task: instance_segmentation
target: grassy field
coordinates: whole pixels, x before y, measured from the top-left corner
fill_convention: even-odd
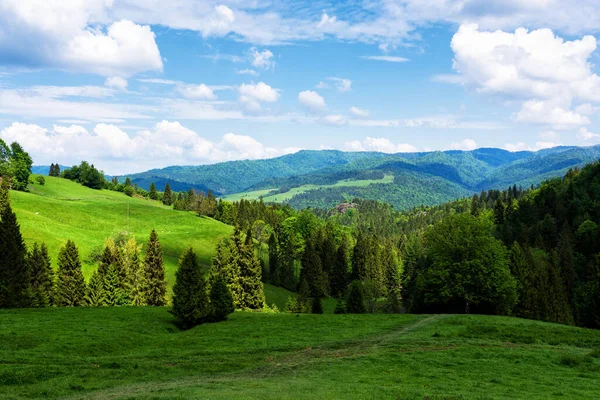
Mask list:
[[[140,244],[145,244],[152,229],[157,229],[164,253],[168,285],[172,286],[179,256],[189,246],[193,247],[204,265],[210,265],[218,240],[231,234],[234,228],[211,219],[198,217],[195,213],[175,211],[159,202],[128,197],[122,193],[104,190],[100,191],[92,190],[65,179],[46,177],[46,184],[42,186],[37,184],[30,185],[30,193],[10,192],[11,204],[17,215],[25,241],[30,247],[35,241],[47,243],[54,265],[60,248],[69,239],[73,240],[79,248],[83,266],[84,275],[88,278],[98,266],[88,260],[92,252],[101,250],[105,239],[129,230]],[[284,289],[266,285],[265,289],[268,305],[275,304],[283,310],[290,292]],[[335,308],[328,303],[331,311]]]
[[[273,195],[268,195],[269,192],[276,189],[269,189],[245,192],[224,196],[223,199],[230,201],[238,201],[243,198],[247,200],[256,200],[262,196],[265,202],[284,202],[289,200],[296,195],[310,190],[334,187],[362,187],[382,183],[387,184],[392,183],[394,179],[393,175],[386,175],[385,177],[379,180],[341,180],[333,185],[312,185],[314,184],[304,185],[293,188],[287,192]]]
[[[179,331],[173,324],[173,319],[165,308],[81,308],[0,310],[0,391],[2,399],[48,398],[84,399],[183,399],[192,398],[215,399],[340,399],[390,398],[395,399],[538,399],[559,398],[600,399],[600,332],[564,326],[504,317],[472,316],[361,315],[306,315],[234,313],[227,322],[200,326],[188,331]]]

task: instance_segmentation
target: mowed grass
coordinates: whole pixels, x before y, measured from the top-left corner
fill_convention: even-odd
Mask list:
[[[242,199],[251,200],[256,200],[262,197],[265,202],[271,202],[278,203],[287,201],[299,194],[301,194],[307,191],[317,189],[339,187],[362,187],[374,184],[387,184],[392,183],[394,179],[393,175],[387,175],[383,178],[378,180],[354,180],[348,179],[339,181],[335,184],[331,185],[316,185],[312,184],[304,185],[290,189],[288,192],[272,195],[268,195],[269,192],[276,189],[271,189],[252,191],[234,194],[222,197],[224,200],[233,201],[238,201]]]
[[[471,316],[361,315],[307,315],[234,313],[227,322],[199,326],[188,331],[179,331],[165,308],[56,308],[0,311],[0,392],[3,399],[47,398],[100,399],[184,399],[191,398],[214,399],[479,399],[538,399],[559,398],[600,399],[600,332],[564,326],[504,317]]]
[[[88,278],[98,266],[94,263],[89,262],[91,253],[102,249],[105,239],[128,231],[135,237],[138,243],[145,245],[152,229],[156,229],[164,252],[168,283],[172,285],[179,255],[188,247],[193,247],[203,264],[209,265],[218,241],[232,233],[232,227],[211,219],[199,217],[193,213],[175,211],[155,201],[129,197],[122,193],[105,190],[95,191],[65,179],[46,177],[46,184],[42,186],[38,184],[30,185],[30,193],[10,191],[11,203],[17,215],[23,237],[29,247],[35,242],[47,244],[54,266],[60,248],[69,239],[73,240],[79,248],[83,266],[84,275]]]

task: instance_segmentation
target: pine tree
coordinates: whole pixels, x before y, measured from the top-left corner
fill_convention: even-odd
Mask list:
[[[317,297],[321,298],[325,295],[323,274],[321,262],[321,258],[320,258],[314,243],[315,239],[314,238],[310,238],[307,243],[302,259],[302,267],[300,280],[305,279],[309,285],[310,297]]]
[[[173,288],[173,306],[171,313],[177,317],[182,323],[185,328],[190,328],[202,322],[210,313],[209,299],[206,286],[206,282],[194,251],[190,248],[181,257],[179,263],[179,268],[176,273],[176,282]]]
[[[241,292],[240,308],[247,309],[259,310],[264,308],[265,302],[262,279],[262,269],[259,260],[255,254],[251,236],[249,237],[250,244],[244,244],[239,250],[239,281]]]
[[[239,249],[241,245],[241,240],[238,229],[236,229],[233,236],[226,241],[222,241],[217,244],[216,254],[212,261],[212,265],[210,273],[211,277],[219,274],[225,281],[232,294],[234,302],[235,308],[241,308],[242,296],[242,292],[240,284],[240,265],[239,260],[241,256]]]
[[[352,280],[360,280],[364,281],[367,280],[367,273],[368,265],[369,261],[368,246],[366,235],[359,231],[356,244],[353,251],[352,260]]]
[[[311,306],[311,313],[314,314],[323,314],[323,309],[322,300],[320,297],[316,297],[312,299]]]
[[[106,306],[106,299],[104,289],[104,280],[101,274],[96,270],[90,279],[86,291],[86,302],[87,306],[94,307]]]
[[[333,271],[335,267],[336,259],[336,245],[334,233],[334,228],[330,221],[328,222],[323,232],[323,239],[320,248],[320,255],[322,267],[324,289],[326,293],[331,293],[330,282]]]
[[[346,312],[352,314],[361,314],[367,312],[364,304],[364,299],[362,287],[362,282],[358,281],[353,281],[350,288],[346,304]]]
[[[210,319],[216,322],[226,320],[229,314],[233,313],[235,309],[233,297],[225,281],[222,276],[216,275],[212,280],[209,296],[210,302]]]
[[[334,310],[334,314],[345,314],[346,312],[346,308],[345,304],[341,298],[339,298],[336,304],[336,308]]]
[[[147,246],[145,258],[145,263],[146,283],[147,281],[145,300],[147,305],[154,306],[162,306],[166,305],[166,289],[165,270],[161,246],[156,232],[153,228]]]
[[[29,265],[27,261],[27,251],[20,230],[15,213],[13,212],[8,200],[4,205],[0,218],[0,308],[30,307],[32,304],[31,273]]]
[[[278,286],[281,284],[279,266],[279,250],[277,241],[276,237],[273,232],[270,237],[268,242],[269,252],[269,272],[272,285]]]
[[[123,264],[125,272],[125,277],[123,286],[126,296],[133,305],[138,306],[145,305],[146,303],[145,295],[147,282],[144,269],[142,265],[140,257],[141,247],[137,245],[135,238],[131,237],[125,244],[122,251],[123,257]]]
[[[348,272],[349,262],[349,246],[347,237],[344,235],[341,243],[336,252],[336,256],[331,273],[330,280],[331,289],[330,291],[332,296],[338,297],[343,296],[348,288],[349,280]]]
[[[163,198],[162,200],[163,204],[168,206],[172,205],[173,201],[173,196],[169,183],[167,182],[164,189]]]
[[[105,303],[105,305],[110,306],[117,306],[128,305],[130,304],[126,294],[122,288],[119,276],[119,270],[116,264],[111,264],[106,274],[103,278],[103,288]]]
[[[58,257],[58,265],[57,282],[55,296],[55,304],[59,306],[81,306],[85,305],[85,297],[86,287],[84,278],[82,273],[78,250],[74,242],[68,240],[66,244],[60,251]]]
[[[153,200],[157,200],[158,198],[158,194],[155,183],[153,182],[151,182],[149,189],[149,198]]]
[[[123,263],[122,255],[118,247],[112,238],[110,238],[105,241],[105,247],[99,264],[98,271],[101,276],[105,276],[109,268],[112,264],[116,264],[120,270]]]
[[[54,284],[54,272],[51,266],[51,262],[46,245],[44,243],[40,246],[36,243],[34,243],[34,247],[28,255],[28,261],[31,274],[32,305],[36,307],[46,307],[52,304]]]

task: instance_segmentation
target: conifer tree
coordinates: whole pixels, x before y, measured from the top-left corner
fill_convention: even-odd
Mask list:
[[[36,307],[46,307],[52,304],[54,285],[54,272],[51,266],[51,262],[46,245],[44,243],[40,246],[36,243],[34,243],[34,247],[28,255],[28,261],[31,274],[32,305]]]
[[[32,298],[31,281],[31,273],[29,265],[27,261],[27,251],[20,230],[16,215],[12,210],[10,204],[7,200],[0,215],[0,308],[30,307]]]
[[[124,184],[125,187],[131,187],[133,186],[130,177],[127,177]]]
[[[158,194],[155,183],[153,182],[151,182],[149,189],[149,198],[153,200],[157,200],[158,198]]]
[[[81,306],[85,305],[85,297],[86,287],[84,278],[81,269],[81,264],[77,247],[74,242],[68,240],[66,244],[60,251],[58,257],[58,265],[57,282],[55,296],[55,304],[59,306]]]
[[[321,258],[320,258],[314,243],[315,238],[310,238],[307,242],[305,250],[302,259],[301,281],[304,278],[307,282],[309,287],[310,297],[323,297],[325,294],[323,279],[323,274],[321,262]]]
[[[163,198],[162,200],[163,204],[168,206],[172,205],[173,201],[173,196],[169,183],[167,182],[164,189]]]
[[[86,293],[86,305],[92,307],[98,307],[106,305],[106,299],[104,289],[104,280],[101,274],[96,270],[90,279],[90,280],[87,286]]]
[[[369,261],[368,256],[368,248],[367,239],[365,235],[360,231],[359,231],[356,244],[353,251],[352,258],[352,280],[361,280],[363,281],[367,279],[367,265]]]
[[[334,226],[329,221],[323,231],[323,239],[320,248],[320,255],[322,267],[324,283],[324,288],[327,293],[330,293],[330,282],[336,259],[336,245],[334,233]]]
[[[311,313],[314,314],[323,314],[323,309],[322,300],[320,297],[316,297],[312,299],[311,306]]]
[[[125,272],[125,277],[123,287],[126,295],[132,304],[138,306],[145,305],[146,277],[145,272],[140,259],[141,245],[138,246],[134,237],[131,237],[124,245],[122,250],[123,258],[123,264]]]
[[[336,308],[334,310],[334,314],[345,314],[346,312],[346,307],[342,299],[340,298],[339,297],[336,304]]]
[[[241,308],[242,296],[242,292],[240,284],[240,259],[241,255],[239,249],[242,246],[239,234],[239,229],[236,229],[233,236],[227,241],[222,241],[218,243],[215,257],[213,258],[210,276],[220,275],[225,281],[233,296],[235,308]]]
[[[5,207],[8,206],[9,202],[9,186],[10,188],[9,179],[10,178],[4,177],[0,183],[0,215],[1,215]]]
[[[108,272],[108,268],[113,264],[118,265],[119,270],[123,262],[121,253],[118,247],[113,239],[110,238],[105,241],[105,247],[99,264],[98,271],[101,276],[105,276]]]
[[[255,254],[251,236],[250,237],[250,244],[243,244],[239,250],[239,283],[241,291],[240,308],[258,310],[264,308],[265,302],[262,279],[262,269],[259,260]]]
[[[206,282],[194,251],[190,248],[181,257],[179,263],[179,268],[176,273],[176,282],[173,288],[173,306],[171,313],[177,317],[182,323],[185,328],[189,328],[199,324],[210,314],[210,308]]]
[[[367,312],[364,303],[364,299],[362,287],[362,282],[354,280],[350,286],[349,292],[346,304],[346,312],[352,314],[361,314]]]
[[[210,302],[210,310],[211,320],[217,322],[226,320],[229,314],[233,313],[235,309],[233,298],[231,292],[222,276],[216,275],[212,280],[209,296]]]
[[[103,278],[103,288],[105,303],[105,305],[110,306],[117,306],[128,305],[129,303],[127,296],[123,289],[122,290],[121,283],[119,277],[119,272],[118,268],[116,264],[111,264],[108,269],[105,276]]]
[[[145,269],[147,286],[146,287],[146,304],[152,306],[162,306],[166,305],[166,285],[164,261],[160,243],[156,232],[153,228],[147,246],[145,258]]]
[[[349,282],[348,278],[349,256],[349,246],[347,237],[344,235],[341,243],[336,252],[336,256],[330,278],[331,286],[331,296],[339,297],[344,295],[348,287]]]
[[[281,284],[279,269],[279,250],[277,241],[276,237],[273,232],[270,237],[268,242],[269,252],[269,270],[271,281],[273,285],[278,286]]]

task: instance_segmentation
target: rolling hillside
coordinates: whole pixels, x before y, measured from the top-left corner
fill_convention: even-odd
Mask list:
[[[560,147],[533,152],[510,152],[499,149],[479,149],[467,152],[459,151],[390,154],[366,152],[350,153],[329,150],[325,151],[301,151],[295,154],[267,160],[229,162],[211,165],[171,167],[132,175],[132,181],[145,188],[154,180],[160,189],[168,180],[178,188],[194,187],[203,190],[210,189],[230,200],[263,198],[267,201],[288,202],[295,207],[331,207],[340,202],[357,197],[379,200],[390,203],[397,209],[405,209],[420,205],[435,205],[490,189],[502,189],[514,184],[525,186],[539,183],[545,179],[563,175],[569,168],[582,166],[600,157],[600,146],[583,148],[575,147]]]
[[[512,398],[535,399],[561,398],[600,399],[600,331],[506,317],[439,315],[313,315],[271,314],[236,312],[226,322],[202,325],[187,331],[179,331],[172,316],[163,307],[115,307],[111,308],[61,308],[0,310],[0,392],[3,398],[103,399],[131,398],[142,399],[253,399],[505,399]]]

